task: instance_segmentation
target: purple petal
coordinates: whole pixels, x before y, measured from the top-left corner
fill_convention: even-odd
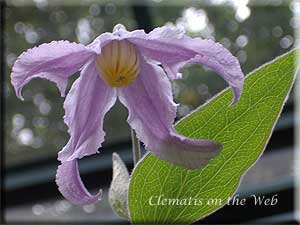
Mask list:
[[[127,31],[125,27],[121,24],[116,24],[113,29],[113,33],[107,32],[103,33],[96,38],[92,43],[87,46],[87,48],[93,51],[98,54],[100,54],[103,47],[111,41],[115,40],[119,40],[128,39],[129,37],[133,37],[141,35],[146,35],[144,31],[142,30],[136,30],[131,32]]]
[[[56,83],[63,97],[64,95],[68,80],[68,77],[77,72],[92,56],[93,58],[94,53],[86,48],[82,44],[71,43],[67,41],[53,41],[53,42],[41,45],[37,47],[30,49],[19,56],[14,65],[12,69],[11,80],[13,86],[14,86],[17,96],[21,99],[23,99],[21,93],[23,86],[28,83],[31,79],[36,78],[44,78]]]
[[[122,24],[116,24],[113,29],[113,33],[107,32],[100,35],[90,44],[87,47],[98,54],[100,54],[103,47],[111,41],[114,40],[121,40],[127,38],[128,34],[130,34]]]
[[[170,26],[164,26],[166,27],[157,28],[148,34],[141,32],[132,32],[131,34],[127,34],[127,39],[136,45],[144,55],[156,61],[161,62],[168,75],[172,79],[177,79],[182,77],[179,71],[182,67],[188,64],[201,64],[206,66],[217,72],[233,89],[235,95],[233,103],[237,101],[241,94],[243,85],[244,77],[237,59],[226,49],[221,45],[210,40],[203,40],[199,38],[191,38],[185,35],[184,36],[184,31]]]
[[[65,112],[64,120],[69,128],[70,140],[60,153],[58,159],[62,161],[71,160],[93,154],[97,153],[104,139],[105,133],[103,130],[103,121],[105,115],[114,104],[116,100],[116,90],[106,85],[99,76],[99,74],[95,66],[95,62],[93,61],[84,67],[79,78],[74,83],[70,91],[67,96],[64,104]]]
[[[99,54],[101,53],[101,49],[107,44],[111,41],[114,40],[119,39],[119,37],[114,35],[114,34],[107,32],[98,36],[92,43],[87,46],[87,48],[93,51],[97,54]]]
[[[74,204],[79,205],[91,204],[101,200],[102,193],[101,189],[96,195],[91,195],[85,187],[80,177],[78,169],[78,165],[77,160],[73,160],[71,161],[67,161],[58,166],[58,168],[56,176],[56,183],[58,186],[58,188],[61,193],[66,199]]]
[[[120,100],[128,109],[129,113],[128,122],[132,128],[136,131],[138,138],[145,144],[146,148],[162,159],[170,162],[190,169],[194,169],[202,167],[207,164],[209,160],[217,154],[220,150],[220,145],[216,142],[205,140],[192,140],[175,133],[175,131],[172,125],[176,116],[176,105],[173,100],[170,82],[162,69],[156,65],[147,63],[141,56],[140,62],[141,72],[138,76],[136,81],[130,85],[120,90],[118,94]]]

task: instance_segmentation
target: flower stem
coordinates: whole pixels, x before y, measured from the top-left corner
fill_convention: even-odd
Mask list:
[[[141,157],[141,154],[140,143],[138,139],[134,130],[132,128],[131,130],[132,146],[133,160],[135,166]]]

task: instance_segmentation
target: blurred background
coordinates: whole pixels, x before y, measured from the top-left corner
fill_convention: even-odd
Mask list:
[[[238,58],[245,74],[291,49],[296,41],[295,30],[300,28],[300,21],[295,19],[294,14],[300,12],[300,2],[278,0],[268,1],[230,0],[176,1],[159,0],[137,1],[121,0],[117,1],[85,0],[66,1],[44,0],[24,1],[7,1],[4,13],[5,21],[5,81],[4,85],[5,113],[5,197],[6,204],[5,217],[7,222],[68,222],[127,223],[114,215],[107,202],[107,192],[111,179],[111,153],[117,151],[131,169],[132,167],[130,129],[126,122],[127,110],[119,103],[106,115],[105,122],[106,139],[100,154],[80,160],[80,169],[83,180],[88,188],[93,191],[100,187],[104,189],[104,200],[99,204],[80,207],[71,204],[62,198],[54,182],[56,169],[59,163],[56,159],[57,153],[67,142],[69,137],[66,126],[63,121],[63,101],[53,83],[40,79],[33,80],[23,89],[24,103],[17,99],[10,81],[11,68],[16,59],[23,51],[43,43],[62,39],[87,44],[100,34],[111,30],[115,24],[122,23],[130,30],[140,28],[150,31],[155,27],[170,24],[184,27],[190,36],[212,39],[222,44]],[[200,222],[221,224],[244,223],[260,224],[295,223],[293,216],[294,208],[294,119],[294,93],[291,94],[264,155],[245,176],[238,191],[238,195],[248,197],[252,194],[271,196],[277,193],[279,197],[279,203],[272,207],[255,206],[251,203],[243,207],[227,206]],[[178,111],[178,119],[204,103],[228,85],[213,72],[200,66],[191,66],[183,70],[185,75],[183,80],[173,82],[173,91],[176,102],[181,104]],[[75,74],[70,80],[69,87],[79,75]]]

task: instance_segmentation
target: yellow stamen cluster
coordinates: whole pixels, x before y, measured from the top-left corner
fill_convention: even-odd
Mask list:
[[[129,42],[125,40],[119,41],[112,41],[108,44],[102,48],[101,52],[96,58],[96,65],[102,79],[109,85],[113,87],[121,87],[126,86],[133,82],[136,78],[139,72],[139,58],[136,51],[135,47]]]

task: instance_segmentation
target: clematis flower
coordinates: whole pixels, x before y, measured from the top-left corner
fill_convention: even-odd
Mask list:
[[[150,34],[140,30],[129,32],[121,25],[117,25],[112,33],[103,33],[87,46],[66,41],[56,41],[38,46],[25,52],[19,56],[12,69],[11,80],[18,97],[22,99],[21,91],[24,85],[34,78],[44,78],[56,83],[63,97],[64,96],[69,77],[81,69],[81,75],[73,84],[65,100],[64,105],[65,112],[64,121],[67,125],[70,138],[65,147],[59,152],[58,159],[62,162],[57,171],[56,181],[60,191],[65,198],[76,204],[92,204],[101,198],[101,191],[95,195],[91,195],[86,189],[79,176],[77,160],[85,156],[97,153],[104,139],[103,120],[105,115],[115,103],[118,98],[122,104],[126,106],[129,112],[128,123],[135,131],[139,140],[144,143],[145,147],[160,158],[175,164],[191,169],[200,168],[207,164],[210,159],[217,155],[221,148],[220,144],[210,140],[196,140],[187,138],[176,133],[172,125],[176,116],[176,106],[172,96],[170,80],[182,78],[179,71],[183,66],[191,64],[202,64],[217,72],[233,89],[234,95],[233,104],[237,101],[241,94],[244,77],[237,59],[227,50],[219,44],[212,41],[187,37],[182,30],[171,26],[166,26],[154,29]]]

